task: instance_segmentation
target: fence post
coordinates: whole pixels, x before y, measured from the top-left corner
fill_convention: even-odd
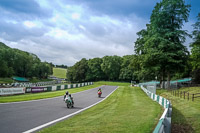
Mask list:
[[[184,100],[185,98],[185,90],[184,92]]]
[[[182,98],[182,90],[180,93],[180,98]]]
[[[194,101],[194,94],[192,94],[192,101]]]

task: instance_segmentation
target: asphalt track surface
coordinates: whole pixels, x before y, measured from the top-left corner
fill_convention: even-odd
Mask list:
[[[63,100],[63,96],[59,97],[51,98],[43,100],[37,100],[33,101],[23,102],[10,103],[0,104],[0,133],[19,133],[24,132],[44,124],[69,115],[73,113],[81,110],[87,107],[100,101],[110,94],[112,92],[117,89],[117,86],[102,86],[102,97],[98,99],[97,91],[99,87],[81,92],[76,93],[72,94],[75,103],[74,108],[70,109],[67,108],[66,105]]]

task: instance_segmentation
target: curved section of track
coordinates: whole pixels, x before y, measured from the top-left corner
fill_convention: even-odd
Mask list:
[[[117,86],[102,86],[102,98],[98,98],[97,91],[99,87],[85,91],[77,93],[72,94],[73,98],[74,96],[75,107],[71,109],[68,109],[65,104],[63,100],[63,96],[44,100],[33,101],[27,102],[16,103],[0,104],[0,132],[4,133],[9,132],[16,133],[20,133],[34,128],[44,124],[69,115],[74,113],[96,103],[100,101],[110,94],[112,92],[117,89]]]

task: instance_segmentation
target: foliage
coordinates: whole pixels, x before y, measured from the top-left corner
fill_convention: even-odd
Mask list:
[[[200,12],[197,17],[197,22],[193,25],[194,29],[193,34],[193,38],[194,42],[190,45],[191,47],[191,63],[193,72],[192,77],[193,75],[193,81],[196,83],[200,83]]]
[[[52,63],[42,62],[40,60],[37,56],[31,53],[25,52],[17,49],[13,49],[0,42],[0,77],[10,77],[14,75],[16,76],[25,77],[32,78],[30,77],[47,78],[49,74],[52,74]]]
[[[72,82],[85,82],[86,80],[86,78],[87,74],[86,76],[88,69],[88,59],[87,61],[84,57],[82,60],[76,63],[75,64],[74,66],[70,67],[68,67],[67,75],[67,79]]]
[[[171,76],[180,71],[184,70],[186,63],[187,58],[188,60],[188,52],[186,48],[183,44],[185,40],[185,36],[189,34],[186,31],[182,30],[183,22],[187,22],[189,14],[190,9],[190,5],[185,5],[185,1],[181,0],[162,0],[161,2],[156,4],[152,13],[150,20],[150,24],[147,24],[147,30],[144,29],[137,33],[139,37],[135,43],[135,50],[136,54],[142,56],[143,60],[142,64],[143,68],[142,70],[145,71],[154,77],[159,76],[161,81],[167,76],[168,82],[171,78]]]
[[[121,57],[117,56],[105,56],[104,58],[103,56],[103,61],[101,65],[101,68],[102,70],[105,74],[109,81],[110,80],[116,80],[118,79],[121,66]]]
[[[88,61],[88,70],[87,75],[86,77],[87,81],[97,81],[103,79],[104,79],[105,75],[101,68],[101,65],[103,61],[103,59],[99,58],[94,58],[89,60]]]

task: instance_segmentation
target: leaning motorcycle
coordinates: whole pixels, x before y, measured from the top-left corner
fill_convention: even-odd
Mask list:
[[[67,108],[73,108],[73,103],[71,98],[70,97],[66,97],[65,100],[65,101]]]
[[[98,97],[101,97],[102,93],[101,91],[98,91]]]

